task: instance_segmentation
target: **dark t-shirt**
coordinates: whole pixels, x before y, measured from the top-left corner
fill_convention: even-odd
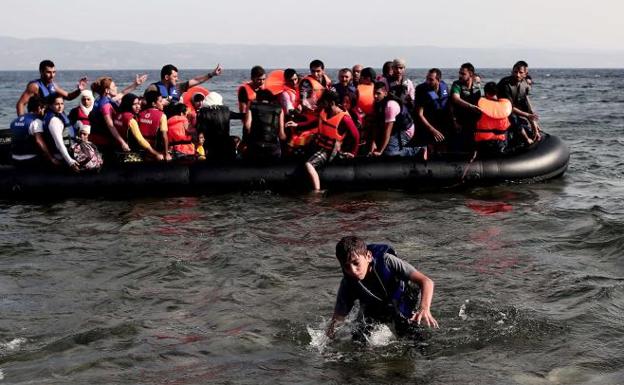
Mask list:
[[[502,79],[497,85],[499,98],[504,98],[509,99],[514,107],[526,112],[531,112],[529,106],[527,99],[530,91],[530,87],[526,80],[516,83],[516,80],[514,76],[509,76]]]

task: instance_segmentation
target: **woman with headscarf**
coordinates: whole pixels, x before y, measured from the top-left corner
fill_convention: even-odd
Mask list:
[[[85,126],[89,126],[89,131],[90,129],[89,115],[93,109],[94,103],[94,98],[93,94],[91,90],[82,90],[79,105],[70,111],[68,117],[71,124],[74,130],[75,135],[71,135],[72,137],[77,136],[79,131],[81,127]]]
[[[154,159],[163,160],[164,158],[163,154],[153,149],[149,142],[143,136],[139,128],[137,118],[138,114],[141,109],[141,101],[139,97],[134,94],[130,93],[123,96],[118,110],[113,121],[116,131],[128,142],[132,150],[143,151]],[[135,151],[134,156],[126,157],[126,161],[134,160],[138,155]]]

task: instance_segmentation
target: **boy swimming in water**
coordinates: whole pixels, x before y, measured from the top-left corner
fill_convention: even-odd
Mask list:
[[[370,325],[374,323],[393,323],[398,336],[403,335],[409,331],[411,325],[415,323],[419,326],[422,322],[430,327],[438,328],[438,323],[430,311],[434,288],[433,281],[408,263],[398,258],[391,246],[382,244],[366,244],[360,237],[348,236],[341,239],[336,246],[336,256],[341,265],[344,276],[340,284],[333,316],[325,334],[331,338],[335,335],[335,327],[344,320],[354,306],[355,299],[360,301],[360,312],[358,320],[362,327],[358,334],[365,335],[370,331]],[[411,284],[417,285],[420,289],[420,304],[418,300],[418,291]],[[356,333],[353,337],[360,337]]]

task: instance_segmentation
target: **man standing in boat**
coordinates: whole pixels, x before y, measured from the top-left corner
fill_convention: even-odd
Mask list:
[[[36,95],[45,100],[52,95],[59,95],[68,100],[72,100],[79,96],[82,91],[87,88],[87,78],[84,77],[79,80],[76,90],[68,92],[59,86],[54,80],[56,76],[56,71],[55,64],[50,60],[42,60],[39,65],[40,78],[30,81],[16,104],[16,112],[19,117],[26,113],[26,107],[28,102],[31,97]]]
[[[167,64],[161,68],[160,82],[152,83],[145,91],[158,91],[163,98],[164,107],[170,104],[174,104],[180,101],[181,94],[190,88],[205,82],[210,79],[221,74],[222,72],[222,67],[219,63],[212,72],[198,76],[182,83],[178,83],[178,68],[171,64]]]
[[[239,110],[239,113],[246,114],[249,109],[252,102],[256,100],[256,93],[264,88],[267,77],[266,72],[263,67],[258,65],[251,68],[250,81],[244,83],[239,86],[237,94]]]

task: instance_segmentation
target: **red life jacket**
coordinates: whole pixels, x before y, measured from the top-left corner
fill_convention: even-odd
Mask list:
[[[332,150],[337,142],[342,142],[346,134],[339,135],[338,128],[342,120],[347,114],[346,112],[342,111],[338,113],[330,118],[327,117],[327,114],[323,109],[320,113],[320,117],[317,135],[316,138],[316,145],[327,150]]]
[[[507,99],[491,100],[483,97],[478,100],[478,106],[482,112],[481,116],[476,125],[475,138],[476,142],[492,140],[503,141],[507,140],[507,129],[511,126],[508,118],[512,111],[512,103]]]
[[[75,119],[75,123],[76,122],[80,121],[83,125],[91,125],[90,122],[88,114],[86,114],[80,106],[78,106],[71,110],[69,116],[71,120]]]
[[[140,112],[139,115],[138,123],[140,131],[144,138],[149,142],[152,147],[155,147],[160,126],[160,122],[163,112],[155,108],[150,108]]]
[[[129,137],[129,122],[134,118],[134,114],[130,112],[124,112],[122,113],[118,113],[114,115],[113,124],[122,138],[125,140]]]
[[[169,148],[174,151],[187,155],[195,155],[195,148],[192,142],[192,137],[186,133],[186,129],[188,126],[188,119],[184,116],[177,115],[168,119],[168,129],[167,133]]]

